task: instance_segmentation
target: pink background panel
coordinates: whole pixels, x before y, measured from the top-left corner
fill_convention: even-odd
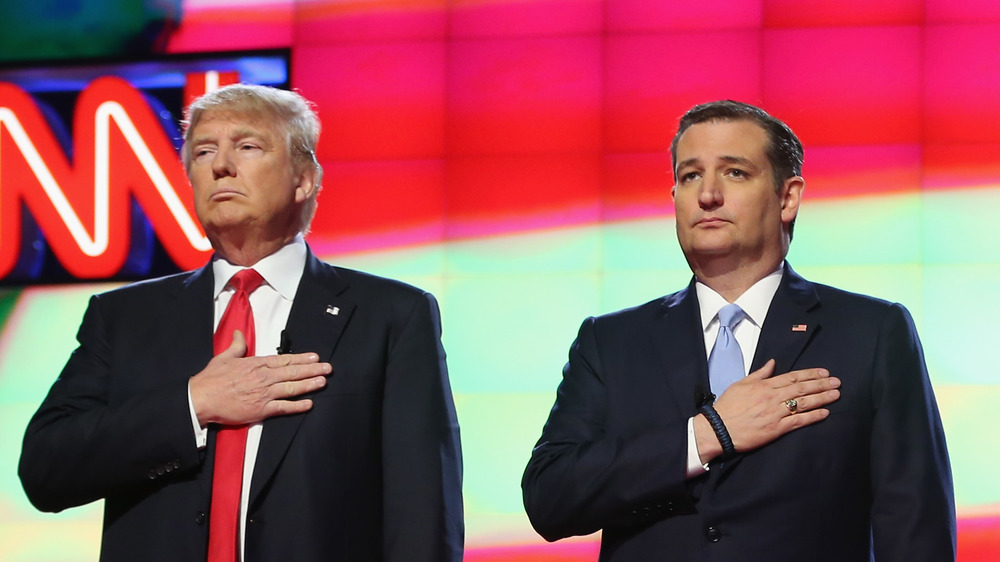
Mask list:
[[[529,36],[554,36],[570,34],[594,34],[602,32],[604,5],[603,0],[540,0],[528,2],[513,2],[505,0],[455,0],[451,3],[450,30],[452,36],[458,38],[472,37]]]
[[[331,250],[361,250],[386,247],[407,246],[420,243],[437,243],[443,239],[445,200],[444,164],[442,160],[423,160],[425,161],[322,162],[325,173],[323,190],[319,199],[319,207],[310,237],[311,241],[321,240],[323,244],[333,244]]]
[[[757,29],[761,26],[762,8],[760,0],[717,0],[709,2],[700,2],[688,0],[610,0],[606,2],[607,22],[607,29],[612,32],[628,31],[715,30]]]
[[[941,143],[1000,142],[1000,112],[996,111],[1000,98],[1000,24],[962,24],[933,26],[927,28],[925,41],[926,63],[926,138],[928,142]]]
[[[607,220],[622,220],[652,216],[673,214],[674,210],[671,194],[673,182],[669,153],[665,151],[656,153],[622,154],[613,154],[604,156],[602,204],[602,219]]]
[[[318,150],[320,159],[342,159],[439,158],[444,152],[445,94],[445,44],[437,41],[372,43],[296,48],[293,52],[293,84],[317,104],[324,129]]]
[[[922,23],[924,12],[924,0],[790,0],[763,0],[764,18],[764,26],[768,28],[783,27],[831,27],[865,25],[914,25]]]
[[[312,0],[296,4],[295,35],[296,46],[345,42],[391,40],[443,39],[447,32],[447,0],[396,0],[388,3],[383,0]]]
[[[647,152],[667,149],[680,115],[694,104],[722,98],[731,98],[759,104],[760,92],[761,60],[759,54],[761,33],[754,31],[695,32],[648,35],[634,35],[610,36],[607,41],[604,118],[606,123],[605,150],[612,152]]]
[[[453,154],[525,153],[600,150],[602,52],[600,37],[576,37],[457,40],[449,43],[448,104],[448,124],[447,131],[449,152]]]
[[[764,107],[773,114],[781,116],[796,132],[803,142],[810,145],[900,143],[913,143],[921,141],[921,33],[918,27],[873,27],[869,28],[851,28],[765,31]]]
[[[511,230],[522,230],[582,223],[596,223],[600,218],[600,184],[601,156],[595,153],[452,157],[447,162],[447,225],[446,234],[449,239],[496,234]]]
[[[921,156],[922,152],[919,144],[906,145],[891,145],[807,147],[803,174],[807,181],[805,195],[807,199],[868,195],[919,190],[922,182]]]

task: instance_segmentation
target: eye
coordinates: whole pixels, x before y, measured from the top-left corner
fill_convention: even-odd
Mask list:
[[[215,153],[214,147],[198,147],[194,149],[192,156],[195,160],[200,159],[204,157]]]
[[[687,183],[699,179],[701,176],[700,172],[695,171],[691,171],[680,174],[680,183]]]
[[[728,176],[738,179],[745,179],[749,177],[749,174],[744,170],[736,168],[733,168],[727,171]]]

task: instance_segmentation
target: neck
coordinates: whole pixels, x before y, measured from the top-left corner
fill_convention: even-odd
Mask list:
[[[213,248],[218,255],[232,264],[245,267],[250,267],[262,259],[275,253],[294,239],[295,233],[287,236],[267,239],[252,238],[244,236],[222,235],[210,237]]]
[[[734,263],[730,260],[720,259],[710,259],[696,260],[689,257],[689,264],[698,280],[715,291],[730,303],[734,302],[751,287],[766,276],[777,270],[783,260],[783,255],[772,259],[762,259],[741,263]]]

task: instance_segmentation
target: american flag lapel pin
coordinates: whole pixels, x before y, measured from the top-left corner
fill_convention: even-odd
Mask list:
[[[807,325],[805,324],[793,324],[791,328],[791,331],[796,332],[806,332],[807,330]]]
[[[339,307],[328,305],[326,309],[326,313],[335,316],[339,315],[340,310]]]

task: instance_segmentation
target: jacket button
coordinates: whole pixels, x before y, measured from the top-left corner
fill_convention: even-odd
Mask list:
[[[205,512],[200,511],[196,513],[195,518],[195,523],[200,526],[205,524],[206,520],[206,516]]]
[[[706,530],[706,536],[709,541],[714,543],[720,540],[722,535],[720,531],[713,526],[709,526]]]

